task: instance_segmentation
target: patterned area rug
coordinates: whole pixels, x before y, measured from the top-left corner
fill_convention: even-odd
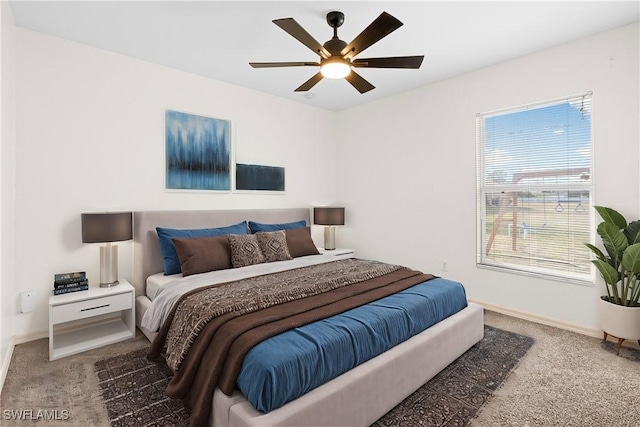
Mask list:
[[[533,344],[534,340],[528,337],[505,331],[485,325],[485,337],[457,360],[376,422],[374,427],[391,426],[397,427],[406,426],[454,427],[466,425],[489,400]],[[182,403],[168,398],[164,391],[172,373],[164,363],[147,361],[146,356],[147,348],[95,362],[95,370],[99,378],[102,396],[107,407],[112,426],[134,426],[138,427],[155,426],[188,426],[189,411]]]
[[[171,399],[164,394],[166,387],[173,373],[164,362],[152,362],[146,359],[149,348],[144,348],[129,353],[101,360],[95,363],[94,368],[98,377],[102,397],[106,405],[110,422],[112,427],[129,426],[141,427],[146,426],[188,426],[188,419],[191,412],[178,400]]]
[[[609,341],[602,341],[600,345],[602,349],[608,352],[633,361],[640,361],[640,350],[631,347],[623,346],[620,350],[619,354],[616,353],[617,343],[610,341],[614,339],[609,337]]]
[[[376,422],[373,427],[391,426],[396,427],[425,426],[442,427],[465,426],[489,400],[493,394],[503,383],[534,343],[532,338],[485,325],[484,338],[459,358]]]

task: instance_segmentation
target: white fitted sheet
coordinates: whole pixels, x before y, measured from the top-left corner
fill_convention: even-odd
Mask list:
[[[184,277],[179,275],[164,276],[160,273],[149,277],[147,281],[147,295],[152,302],[142,317],[141,326],[156,333],[164,322],[175,304],[183,294],[197,288],[225,282],[234,281],[276,272],[335,261],[339,259],[350,258],[354,254],[347,254],[338,256],[329,254],[300,257],[287,261],[257,264],[240,268],[221,270]],[[149,289],[150,283],[154,289]]]
[[[149,299],[149,300],[153,301],[159,289],[177,279],[182,278],[182,274],[169,275],[165,275],[162,273],[158,273],[148,277],[146,280],[146,295]]]

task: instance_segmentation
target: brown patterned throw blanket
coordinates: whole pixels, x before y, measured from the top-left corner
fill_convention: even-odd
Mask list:
[[[402,267],[373,261],[348,259],[339,261],[290,270],[268,275],[264,275],[234,282],[225,286],[212,287],[188,296],[177,308],[167,339],[167,364],[174,372],[179,369],[192,344],[203,327],[211,320],[223,314],[233,312],[240,315],[263,309],[286,302],[303,298],[387,274]]]
[[[166,389],[169,397],[182,399],[192,410],[191,426],[207,425],[210,414],[213,394],[217,385],[226,394],[232,393],[246,353],[256,344],[280,333],[345,311],[403,290],[434,277],[404,267],[372,261],[347,259],[201,288],[190,292],[181,297],[160,330],[150,349],[149,358],[159,357],[166,342],[166,361],[176,373]]]

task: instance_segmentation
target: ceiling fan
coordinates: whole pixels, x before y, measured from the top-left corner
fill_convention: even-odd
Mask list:
[[[424,56],[383,57],[379,58],[354,59],[354,57],[403,25],[400,21],[385,11],[379,16],[354,39],[349,44],[338,38],[337,30],[344,22],[344,14],[339,11],[330,11],[326,17],[327,22],[333,29],[333,38],[322,45],[318,42],[301,26],[292,18],[287,18],[272,20],[275,24],[320,56],[320,62],[251,62],[250,65],[255,68],[309,66],[320,66],[320,71],[297,88],[296,92],[308,91],[321,80],[325,77],[335,79],[344,78],[356,89],[362,94],[376,88],[352,69],[354,68],[398,68],[417,69],[421,66]]]

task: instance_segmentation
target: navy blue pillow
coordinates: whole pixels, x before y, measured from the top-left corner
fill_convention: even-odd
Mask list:
[[[225,227],[197,229],[175,229],[155,227],[159,238],[160,247],[163,258],[163,267],[165,275],[177,274],[181,272],[180,262],[177,254],[175,246],[172,240],[174,238],[195,238],[202,237],[221,236],[229,234],[247,234],[247,221],[234,225]]]
[[[301,228],[306,228],[306,223],[305,219],[300,221],[287,223],[273,224],[266,224],[250,221],[249,222],[249,228],[252,233],[263,232],[269,232],[283,230]]]

